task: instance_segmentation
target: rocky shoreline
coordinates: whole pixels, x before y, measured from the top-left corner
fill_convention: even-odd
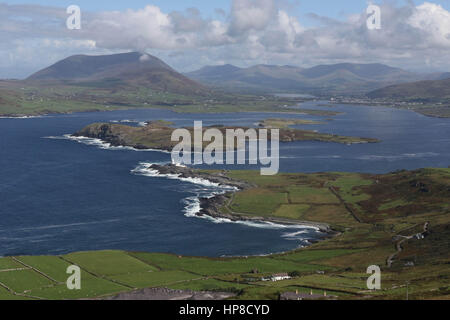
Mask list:
[[[95,139],[99,139],[106,143],[108,143],[114,147],[130,147],[139,150],[143,150],[152,149],[170,152],[173,147],[173,143],[168,139],[169,143],[165,144],[162,143],[156,144],[150,147],[147,145],[133,141],[133,139],[130,139],[130,134],[126,131],[124,135],[118,130],[114,130],[120,128],[126,128],[130,130],[134,130],[135,128],[122,125],[116,125],[110,124],[101,123],[88,126],[79,131],[72,134],[73,137],[83,137]],[[159,129],[163,130],[165,128],[156,128],[156,130]]]
[[[236,188],[240,190],[243,190],[251,188],[255,186],[247,182],[235,180],[230,178],[226,175],[227,171],[226,170],[218,171],[203,171],[190,168],[189,167],[172,164],[162,165],[152,164],[151,168],[157,171],[162,175],[177,175],[181,178],[189,178],[206,180],[215,184],[222,186],[227,186]]]
[[[285,219],[277,218],[271,218],[254,216],[250,217],[250,216],[231,214],[221,213],[220,210],[229,200],[225,195],[217,195],[211,198],[200,198],[200,203],[201,211],[196,215],[201,216],[209,216],[215,218],[219,218],[228,219],[232,221],[237,221],[268,222],[285,225],[299,225],[316,228],[320,231],[327,234],[331,235],[338,234],[328,224],[308,221],[297,221]]]
[[[201,211],[197,213],[197,216],[207,216],[215,218],[221,218],[233,221],[239,221],[268,222],[286,225],[302,225],[316,228],[329,236],[337,234],[328,224],[306,221],[296,221],[280,218],[254,217],[243,215],[223,213],[222,209],[230,200],[231,191],[227,194],[221,194],[208,198],[199,198]],[[154,164],[150,167],[163,175],[176,175],[182,178],[202,179],[222,186],[235,187],[236,191],[249,189],[257,186],[244,181],[235,180],[230,178],[226,175],[227,171],[222,171],[206,172],[172,164],[166,165],[158,165]]]
[[[165,151],[170,151],[179,143],[171,140],[171,138],[174,128],[163,121],[150,121],[146,126],[140,127],[135,127],[121,124],[101,123],[95,123],[87,126],[72,135],[75,137],[85,137],[99,139],[115,147],[120,146],[130,147],[141,150],[150,149]],[[279,134],[279,141],[282,142],[310,141],[340,143],[349,145],[353,144],[368,143],[377,143],[381,140],[371,138],[349,137],[291,128],[286,125],[280,125]],[[239,128],[235,127],[214,126],[209,128],[214,128],[220,130],[224,136],[227,130],[235,130],[239,129],[248,130],[248,127]],[[203,149],[209,144],[205,141],[203,141]],[[189,131],[193,134],[193,128],[185,128]],[[287,120],[282,120],[281,124],[285,121],[291,123]],[[269,141],[272,138],[268,137]]]

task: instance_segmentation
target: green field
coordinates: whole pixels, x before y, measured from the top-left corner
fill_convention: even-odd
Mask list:
[[[330,111],[310,110],[306,109],[300,110],[289,109],[284,106],[296,104],[303,101],[302,99],[283,98],[272,96],[261,97],[261,96],[212,92],[206,95],[181,94],[156,90],[141,86],[117,86],[108,81],[91,82],[71,84],[58,83],[48,84],[44,82],[40,84],[35,82],[31,84],[18,81],[0,81],[0,116],[15,116],[92,111],[105,111],[142,108],[152,108],[167,109],[182,113],[209,113],[250,112],[304,113],[315,115],[332,116],[339,113]]]
[[[183,290],[234,292],[236,299],[277,299],[281,293],[294,291],[333,295],[341,299],[405,299],[407,282],[409,282],[409,299],[448,299],[450,295],[450,253],[450,220],[448,201],[450,197],[450,169],[424,169],[413,171],[401,171],[384,175],[333,173],[299,174],[282,174],[272,177],[260,176],[258,172],[246,171],[233,171],[227,173],[234,178],[248,181],[257,186],[235,194],[227,211],[242,216],[289,219],[294,222],[300,220],[328,223],[340,233],[305,248],[286,253],[257,257],[209,258],[180,256],[168,254],[118,251],[79,252],[60,256],[24,256],[0,258],[0,299],[66,299],[99,298],[137,289],[153,287]],[[366,287],[366,268],[371,265],[379,265],[382,270],[382,290],[369,292]],[[65,283],[67,278],[66,269],[71,263],[81,267],[81,290],[68,290]],[[396,253],[396,236],[407,237],[424,231],[426,225],[428,230],[424,239],[410,238],[402,244],[402,251]],[[261,281],[276,273],[289,273],[293,278],[283,281]],[[387,260],[394,253],[393,263],[388,267]]]

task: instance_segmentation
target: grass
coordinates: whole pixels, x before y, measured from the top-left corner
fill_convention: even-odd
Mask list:
[[[7,286],[12,290],[18,293],[22,293],[28,290],[52,285],[54,283],[46,278],[41,276],[36,272],[32,270],[20,270],[18,271],[0,272],[0,282]]]
[[[279,260],[274,258],[254,257],[245,258],[223,259],[198,258],[169,255],[164,254],[142,253],[134,253],[133,256],[137,257],[141,260],[153,265],[156,265],[163,270],[180,270],[196,274],[200,276],[215,276],[223,274],[236,274],[249,273],[253,270],[257,270],[262,273],[273,272],[287,272],[301,270],[316,270],[318,266],[303,265]]]
[[[307,186],[294,186],[287,189],[289,193],[289,197],[292,203],[298,203],[321,204],[338,204],[340,203],[336,196],[328,190],[324,188],[314,188]]]
[[[304,216],[304,215],[311,207],[310,205],[304,204],[299,204],[289,205],[283,204],[278,208],[277,208],[273,214],[276,217],[286,218],[296,220],[302,220]]]
[[[74,299],[91,298],[127,291],[131,289],[124,286],[110,281],[93,276],[85,272],[82,272],[81,277],[81,290],[68,290],[66,284],[55,285],[50,287],[42,287],[31,290],[30,295],[41,298],[53,300],[58,299]]]
[[[359,251],[360,250],[348,249],[336,249],[334,250],[302,250],[284,255],[280,259],[291,261],[298,263],[308,263],[313,262],[318,264],[319,262],[323,260],[341,256],[348,255],[347,256]]]
[[[448,298],[450,294],[449,281],[450,216],[448,207],[450,174],[450,169],[424,169],[413,171],[402,171],[384,175],[371,175],[348,173],[284,174],[272,177],[263,177],[254,171],[228,172],[232,177],[246,180],[255,184],[254,188],[236,194],[231,207],[243,209],[251,216],[264,214],[265,217],[296,219],[329,223],[341,232],[338,236],[318,242],[306,248],[286,253],[260,257],[211,258],[189,257],[166,254],[118,251],[79,252],[58,257],[42,256],[22,256],[16,258],[35,269],[15,270],[10,269],[26,268],[9,257],[0,258],[0,299],[72,299],[100,297],[147,287],[166,287],[175,289],[231,291],[237,294],[236,299],[278,299],[280,293],[297,291],[308,293],[311,289],[320,294],[324,291],[341,299],[375,298],[380,299],[405,299],[405,282],[410,282],[410,299],[429,299]],[[394,237],[400,234],[406,236],[422,232],[425,222],[429,222],[429,232],[423,240],[411,239],[402,244],[403,249],[395,258],[391,269],[386,266],[386,259],[396,251]],[[382,270],[382,291],[367,291],[365,286],[367,278],[366,270],[369,265],[379,265]],[[66,267],[73,262],[82,267],[81,280],[82,289],[71,291],[66,288]],[[277,282],[263,282],[261,278],[284,272],[293,274],[293,279]],[[348,210],[358,205],[359,222]],[[334,187],[342,202],[329,190],[330,185]],[[22,296],[6,291],[5,286]],[[414,262],[414,266],[408,266],[407,262]]]
[[[261,189],[253,190],[253,189],[238,193],[236,196],[231,209],[236,212],[250,214],[260,216],[268,216],[277,209],[280,205],[288,203],[287,194],[278,192],[272,192],[268,190]]]
[[[365,179],[358,175],[349,174],[343,177],[337,179],[330,184],[338,189],[341,196],[346,202],[354,204],[358,202],[366,200],[370,198],[369,194],[364,193],[355,190],[355,187],[361,186],[365,186],[373,184],[373,180]]]
[[[23,268],[23,266],[8,257],[4,258],[0,258],[0,271],[3,270],[15,269],[19,268]]]
[[[402,206],[408,205],[409,203],[401,199],[397,199],[397,200],[392,201],[384,203],[385,204],[380,205],[378,209],[381,211],[387,210],[395,208]]]
[[[259,96],[230,94],[216,92],[209,95],[194,95],[190,93],[180,94],[136,86],[117,86],[113,83],[106,81],[101,81],[78,84],[33,84],[10,81],[0,81],[0,115],[16,116],[21,115],[35,115],[51,113],[61,113],[87,111],[103,111],[136,108],[153,108],[168,109],[176,112],[187,113],[205,113],[254,112],[305,113],[328,116],[336,115],[336,112],[313,110],[301,110],[287,109],[283,105],[293,105],[303,100],[268,96],[263,99]]]
[[[341,276],[319,275],[308,275],[299,278],[273,284],[272,286],[278,287],[279,286],[288,286],[296,285],[305,287],[315,288],[322,292],[325,290],[329,291],[331,290],[338,291],[342,291],[350,293],[357,293],[360,291],[367,289],[366,284],[367,278],[356,279],[346,278]]]
[[[173,284],[199,278],[199,276],[194,274],[182,271],[162,271],[160,272],[132,273],[113,276],[110,278],[120,283],[125,284],[131,287],[138,288],[157,287],[166,286],[170,284]]]
[[[21,256],[16,259],[38,270],[47,275],[51,275],[53,279],[59,282],[66,282],[68,275],[66,272],[67,268],[71,264],[55,256],[42,256],[37,259],[31,256]]]
[[[10,292],[5,289],[1,287],[0,288],[0,300],[29,300],[25,297],[11,294]]]
[[[124,252],[118,251],[100,251],[98,252],[83,252],[70,254],[64,257],[65,259],[85,269],[94,274],[107,276],[124,274],[135,273],[141,273],[151,271],[158,271],[155,267],[149,265],[135,258],[130,256]]]
[[[355,220],[343,205],[315,205],[305,212],[303,214],[301,217],[302,220],[309,221],[314,221],[324,223],[328,223],[339,230],[343,228],[356,226],[358,224]]]

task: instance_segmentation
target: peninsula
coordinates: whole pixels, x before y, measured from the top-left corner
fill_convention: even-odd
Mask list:
[[[261,177],[257,171],[208,171],[177,168],[173,166],[154,167],[162,172],[194,177],[208,178],[217,183],[233,184],[241,190],[226,195],[227,201],[221,204],[217,201],[214,209],[206,206],[202,214],[211,214],[217,210],[217,214],[246,218],[284,219],[298,224],[302,221],[314,221],[328,225],[337,232],[335,236],[294,251],[266,256],[206,258],[154,253],[115,251],[80,252],[57,256],[16,256],[0,258],[0,299],[42,299],[119,298],[124,296],[154,298],[178,298],[216,294],[217,299],[231,297],[242,300],[277,299],[290,293],[324,295],[339,299],[404,299],[408,289],[409,299],[448,299],[450,295],[449,278],[449,228],[450,168],[423,169],[412,171],[400,171],[382,175],[347,173],[284,174],[270,177]],[[67,290],[65,269],[73,263],[81,267],[83,283],[81,290]],[[367,289],[367,268],[371,265],[379,265],[383,273],[382,290],[372,291]],[[288,276],[285,281],[263,281],[280,273]]]

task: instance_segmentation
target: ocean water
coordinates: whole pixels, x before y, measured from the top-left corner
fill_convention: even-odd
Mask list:
[[[168,177],[155,176],[154,172],[146,170],[146,164],[170,162],[170,154],[156,151],[136,151],[129,148],[110,148],[98,141],[68,139],[66,135],[74,132],[88,124],[101,121],[124,122],[139,126],[144,121],[163,119],[174,122],[176,126],[192,126],[194,120],[204,120],[204,125],[227,124],[250,126],[263,119],[273,117],[295,117],[320,120],[328,119],[325,124],[303,127],[332,133],[379,138],[383,141],[378,144],[344,145],[331,143],[301,142],[281,144],[281,172],[347,171],[380,173],[401,169],[412,169],[424,167],[448,167],[450,163],[450,119],[429,118],[409,111],[375,107],[335,106],[321,107],[309,102],[303,107],[339,111],[344,114],[332,117],[248,113],[240,114],[179,114],[162,110],[135,110],[70,114],[21,119],[0,119],[0,255],[39,254],[57,254],[85,250],[118,249],[206,256],[250,255],[265,254],[289,250],[305,245],[321,236],[317,230],[300,226],[286,226],[263,223],[232,223],[228,221],[194,217],[199,208],[198,197],[226,191],[204,181],[182,181]],[[260,166],[230,166],[229,169],[258,169]]]

